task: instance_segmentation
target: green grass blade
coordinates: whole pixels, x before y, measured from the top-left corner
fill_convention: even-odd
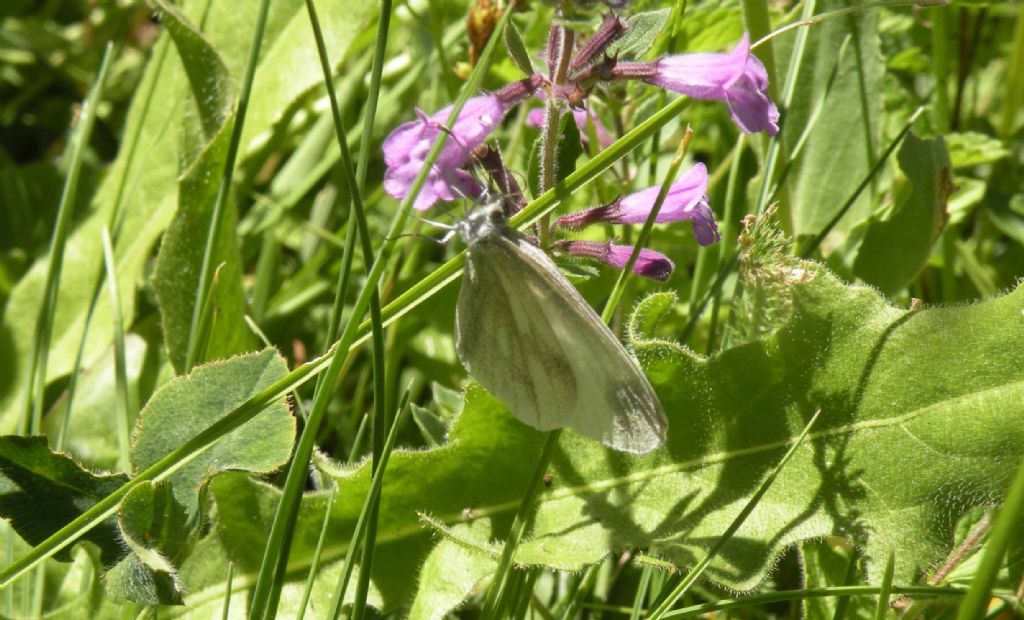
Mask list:
[[[307,579],[299,606],[296,620],[303,620],[315,580],[319,570],[321,554],[327,537],[327,533],[333,504],[337,494],[337,488],[335,488],[328,498],[325,510],[325,514],[322,527],[312,559]]]
[[[58,207],[56,221],[51,239],[43,301],[40,306],[31,355],[30,386],[25,415],[19,431],[34,434],[41,432],[42,414],[51,336],[62,272],[64,252],[72,221],[73,210],[79,182],[84,154],[94,127],[99,103],[115,52],[114,43],[107,43],[94,84],[83,105],[81,120],[71,139],[70,150],[66,153],[68,169]]]
[[[115,389],[116,393],[115,404],[115,415],[119,422],[118,435],[120,453],[118,464],[119,470],[130,474],[131,468],[129,455],[132,421],[132,412],[129,406],[126,371],[124,329],[117,278],[117,272],[113,248],[108,229],[105,225],[102,229],[102,242],[108,290],[111,299],[112,317],[114,324],[114,335]]]
[[[279,596],[295,521],[304,485],[309,456],[302,459],[298,453],[289,467],[284,490],[266,547],[250,609],[250,618],[274,618],[276,606],[269,601]],[[322,31],[312,0],[307,0],[306,6],[315,39],[331,107],[337,141],[340,147],[342,168],[349,191],[352,217],[349,222],[346,243],[346,255],[332,312],[332,317],[339,317],[346,297],[353,253],[354,237],[351,219],[355,221],[365,264],[372,265],[374,259],[362,197],[349,151],[343,122]],[[375,464],[383,444],[383,429],[386,403],[384,397],[384,347],[380,316],[380,302],[375,284],[369,302],[373,346],[374,414],[371,422]],[[322,401],[325,409],[335,383],[326,378],[318,384],[314,400],[314,412]],[[311,422],[302,431],[315,437],[319,429],[314,427]],[[372,127],[372,116],[364,116],[364,127]],[[377,21],[387,22],[391,15],[382,13]],[[370,528],[371,537],[376,528]]]
[[[332,599],[331,612],[327,615],[328,619],[338,618],[342,607],[353,567],[353,558],[361,539],[373,506],[377,505],[383,483],[383,479],[387,464],[393,449],[398,429],[409,406],[409,394],[407,390],[383,447],[379,467],[373,472],[369,490],[363,504],[347,549],[343,567],[338,579]]]
[[[885,620],[890,607],[890,596],[894,574],[895,560],[895,551],[890,551],[887,560],[886,566],[884,570],[881,587],[875,611],[875,620]]]

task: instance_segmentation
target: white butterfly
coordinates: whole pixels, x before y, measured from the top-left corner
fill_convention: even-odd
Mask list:
[[[540,431],[567,426],[614,449],[634,453],[647,453],[663,444],[668,424],[658,398],[644,374],[622,344],[541,249],[534,246],[524,236],[507,227],[499,199],[482,205],[455,227],[468,246],[465,272],[456,312],[456,349],[463,366],[482,386],[502,401],[517,418]]]

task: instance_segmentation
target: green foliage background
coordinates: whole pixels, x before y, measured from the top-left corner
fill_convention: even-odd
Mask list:
[[[428,225],[412,219],[399,240],[386,232],[399,204],[382,192],[381,140],[417,106],[430,113],[456,100],[470,72],[465,3],[450,1],[392,6],[377,111],[369,118],[379,4],[366,0],[316,4],[350,149],[360,157],[371,248],[394,242],[379,288],[388,321],[376,374],[364,326],[335,383],[310,463],[290,463],[331,345],[339,327],[330,323],[353,206],[306,7],[300,0],[271,1],[244,120],[239,104],[260,2],[139,2],[7,3],[0,11],[0,502],[4,617],[112,617],[158,609],[161,616],[246,615],[264,566],[279,565],[276,615],[326,617],[334,610],[337,583],[347,583],[345,613],[362,614],[359,559],[348,583],[342,581],[352,547],[374,541],[366,600],[378,613],[423,618],[476,613],[545,440],[466,377],[453,353],[454,248],[438,246]],[[618,138],[652,117],[660,123],[650,138],[609,147],[619,161],[557,199],[559,214],[661,182],[687,124],[695,131],[687,156],[711,170],[710,200],[724,235],[721,244],[700,249],[687,225],[657,226],[649,244],[676,262],[667,283],[632,280],[612,323],[647,371],[671,422],[667,446],[642,458],[620,454],[568,432],[561,436],[514,563],[519,597],[551,614],[624,614],[649,606],[680,579],[667,569],[690,569],[715,552],[688,604],[724,602],[736,591],[757,593],[740,616],[874,617],[891,609],[867,595],[845,604],[800,594],[807,589],[859,584],[933,587],[909,613],[955,615],[962,587],[980,580],[985,536],[1024,456],[1024,296],[1018,282],[1024,271],[1024,62],[1024,13],[1018,4],[959,2],[916,10],[899,3],[832,14],[846,3],[816,2],[817,22],[785,32],[761,48],[783,116],[780,137],[741,136],[721,104],[693,101],[680,116],[657,116],[673,99],[632,81],[595,92],[597,115]],[[632,2],[634,33],[618,45],[624,55],[726,50],[748,29],[758,37],[800,18],[806,4],[718,1],[682,3]],[[519,79],[544,47],[553,9],[539,1],[511,15],[513,55],[500,45],[482,76],[485,90]],[[540,198],[537,130],[527,126],[515,111],[495,136],[508,166],[527,175],[528,198]],[[383,422],[371,442],[368,419],[375,406],[398,424],[370,534],[356,532],[371,486],[369,454],[383,444]],[[264,556],[289,466],[303,473],[301,504],[284,550]],[[1019,536],[1002,546],[993,594],[1001,611],[1022,579],[1024,549]],[[604,304],[617,274],[606,268],[568,262],[566,273],[596,307]],[[558,178],[598,169],[594,139],[581,150],[560,148]],[[355,251],[351,284],[338,309],[348,321],[369,264]],[[203,261],[216,272],[198,333],[192,327]],[[769,490],[720,550],[713,547],[765,481]],[[102,230],[111,231],[118,296],[108,294]],[[84,110],[107,42],[115,43],[104,86]],[[757,595],[791,591],[800,608],[758,607]],[[602,10],[582,8],[572,24],[592,33]],[[589,238],[635,240],[636,230],[586,232]],[[64,546],[32,569],[19,561],[43,556],[48,539]],[[71,226],[66,241],[56,236],[63,203]],[[79,119],[86,111],[98,115],[91,133]],[[803,443],[796,440],[817,411],[820,415]],[[46,318],[47,289],[55,292],[53,318]],[[55,281],[53,243],[64,249]],[[768,475],[796,444],[777,479]],[[208,244],[213,214],[220,233]],[[412,412],[397,414],[407,394]]]

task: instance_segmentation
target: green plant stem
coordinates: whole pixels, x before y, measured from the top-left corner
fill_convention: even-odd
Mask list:
[[[561,434],[561,429],[556,429],[545,433],[544,443],[508,534],[493,578],[486,595],[480,618],[502,618],[502,606],[507,603],[508,574],[511,569],[513,555],[523,536],[537,497],[543,485],[544,476]]]
[[[51,239],[44,293],[37,320],[32,349],[29,376],[30,386],[25,415],[20,424],[19,433],[37,434],[41,432],[45,389],[50,346],[63,267],[63,260],[71,224],[84,155],[95,125],[97,110],[116,49],[112,42],[105,46],[101,63],[92,87],[84,102],[80,122],[73,136],[67,156],[68,170],[59,200],[56,221]]]
[[[821,413],[819,409],[813,414],[801,433],[795,440],[783,457],[761,484],[723,534],[717,538],[710,550],[663,600],[647,618],[654,620],[664,617],[671,608],[690,588],[703,573],[725,545],[742,525],[757,506],[769,489],[783,468],[803,442]]]
[[[991,592],[1003,563],[1003,559],[1012,542],[1022,536],[1019,526],[1024,515],[1024,460],[1019,465],[1004,502],[998,511],[984,547],[982,558],[968,591],[962,602],[956,620],[969,620],[982,617],[991,597]]]
[[[202,260],[190,325],[185,368],[186,373],[198,362],[201,351],[201,335],[204,331],[204,316],[208,316],[214,268],[214,255],[219,242],[224,215],[232,184],[233,176],[249,102],[256,68],[268,16],[270,0],[262,0],[253,34],[228,149],[222,174],[215,199]]]
[[[296,620],[303,620],[315,580],[318,574],[323,547],[326,540],[332,509],[337,493],[337,488],[334,488],[328,498],[321,530],[313,556],[306,582],[298,609]]]

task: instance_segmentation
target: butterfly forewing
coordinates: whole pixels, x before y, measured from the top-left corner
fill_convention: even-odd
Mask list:
[[[472,241],[456,314],[456,343],[459,356],[471,375],[500,400],[522,421],[542,431],[568,426],[615,449],[642,454],[659,446],[664,440],[667,423],[655,393],[632,357],[545,253],[512,231]]]

